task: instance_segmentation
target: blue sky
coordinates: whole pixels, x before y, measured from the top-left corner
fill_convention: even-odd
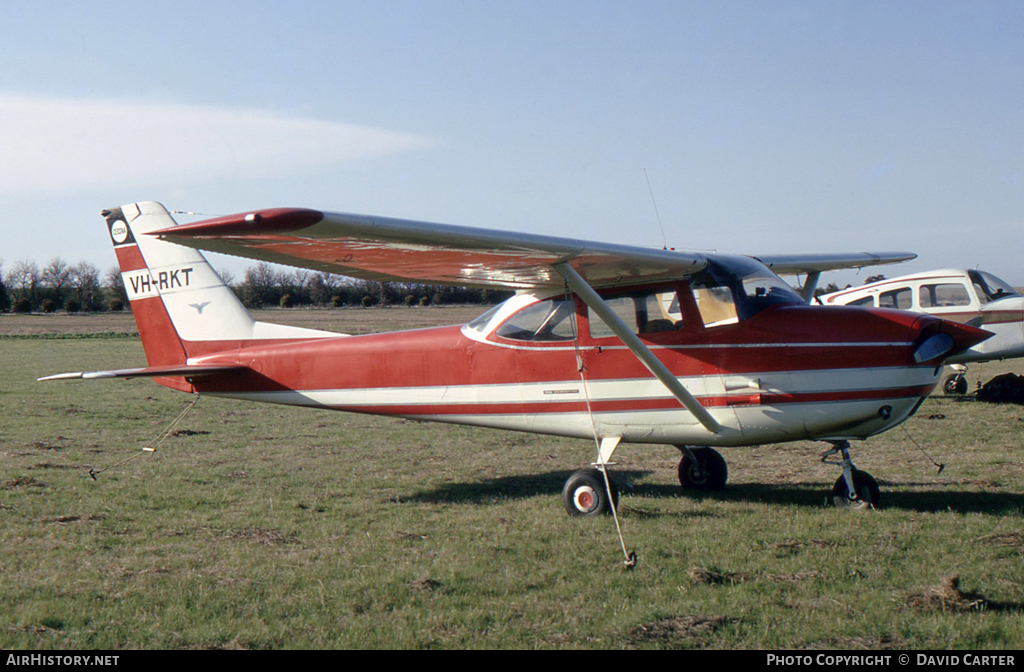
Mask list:
[[[661,247],[662,237],[643,172],[649,177],[670,247],[745,253],[910,250],[921,259],[883,271],[890,275],[945,266],[986,268],[1020,287],[1024,277],[1024,4],[1017,2],[683,2],[382,1],[372,2],[58,2],[6,0],[0,6],[0,197],[6,269],[18,259],[88,261],[106,270],[114,261],[98,211],[137,200],[160,200],[170,209],[222,214],[263,207],[300,206]],[[836,280],[860,283],[865,273]],[[217,258],[214,265],[245,268]]]

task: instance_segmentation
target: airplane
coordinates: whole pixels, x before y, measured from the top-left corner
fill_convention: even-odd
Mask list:
[[[821,458],[842,468],[831,495],[837,506],[853,509],[877,508],[880,496],[876,480],[853,465],[849,444],[891,429],[912,415],[936,386],[943,361],[990,337],[988,332],[924,314],[842,307],[812,307],[774,272],[815,275],[827,270],[898,262],[915,256],[907,253],[745,256],[686,252],[299,208],[264,209],[179,225],[159,202],[140,202],[103,211],[146,356],[146,367],[51,375],[39,380],[56,380],[148,377],[170,388],[194,394],[593,439],[597,462],[569,476],[562,493],[564,508],[572,517],[613,513],[619,493],[606,468],[620,444],[671,444],[681,451],[678,479],[686,489],[724,489],[729,468],[717,448],[818,439],[832,446]],[[206,261],[200,249],[378,281],[395,280],[516,289],[517,294],[464,325],[354,336],[256,321]]]
[[[822,305],[868,306],[908,310],[934,315],[943,319],[981,328],[994,334],[991,338],[975,345],[960,353],[947,357],[945,361],[955,371],[943,380],[943,391],[950,395],[962,395],[968,393],[967,363],[979,363],[1010,358],[1024,357],[1024,298],[1010,284],[990,273],[981,270],[939,269],[879,281],[859,287],[852,287],[817,297]]]

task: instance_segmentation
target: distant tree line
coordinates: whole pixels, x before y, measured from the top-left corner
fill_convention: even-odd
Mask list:
[[[41,268],[33,261],[21,260],[6,269],[0,259],[0,312],[11,311],[25,313],[36,311],[49,312],[64,310],[68,312],[118,310],[123,310],[127,302],[119,268],[111,268],[103,278],[99,269],[86,261],[73,265],[57,256]]]
[[[322,272],[299,269],[291,271],[279,270],[269,264],[262,262],[245,270],[243,281],[235,285],[226,276],[224,281],[231,285],[243,303],[250,308],[277,306],[285,308],[300,306],[329,306],[333,307],[386,305],[413,306],[464,304],[491,305],[512,296],[511,291],[395,282],[375,282]]]
[[[814,292],[814,296],[820,296],[840,291],[840,289],[847,289],[851,287],[849,283],[843,288],[838,287],[835,283],[830,283],[823,287],[818,287]],[[866,285],[886,279],[884,274],[867,276],[864,283]]]
[[[263,262],[247,269],[241,282],[236,283],[230,272],[222,271],[221,276],[248,308],[313,306],[330,307],[359,306],[417,306],[463,304],[491,305],[511,296],[511,291],[395,282],[374,282],[338,275],[301,269],[287,272]],[[120,269],[116,264],[103,273],[87,261],[73,265],[57,256],[40,268],[34,261],[20,260],[6,268],[0,259],[0,312],[96,312],[125,310],[128,301]]]

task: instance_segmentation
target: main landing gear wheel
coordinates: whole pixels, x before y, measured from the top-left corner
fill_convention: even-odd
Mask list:
[[[968,389],[968,382],[963,373],[956,373],[948,376],[944,379],[943,386],[943,391],[946,396],[961,396],[967,393]]]
[[[611,496],[610,500],[606,489],[604,475],[597,469],[592,468],[580,470],[572,474],[565,484],[562,495],[566,510],[570,516],[594,516],[607,514],[611,512],[612,502],[617,508],[618,502],[618,490],[616,484],[609,478]]]
[[[683,455],[678,467],[678,475],[681,486],[685,489],[704,490],[724,490],[728,475],[727,463],[720,453],[710,447],[694,447],[692,448],[681,448]]]
[[[877,508],[880,500],[880,490],[874,478],[866,472],[854,469],[852,474],[856,493],[851,496],[845,477],[841,475],[835,482],[832,493],[833,502],[836,507],[851,510],[868,510]]]

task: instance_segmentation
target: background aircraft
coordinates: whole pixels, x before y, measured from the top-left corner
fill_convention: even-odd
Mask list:
[[[59,374],[44,379],[148,377],[177,390],[241,399],[484,426],[593,439],[598,452],[594,468],[579,470],[567,480],[562,497],[571,516],[608,512],[617,493],[605,467],[620,443],[672,444],[682,452],[677,476],[684,487],[722,488],[728,476],[725,460],[714,448],[814,439],[830,442],[843,470],[832,491],[836,504],[860,509],[878,505],[879,489],[873,478],[853,466],[848,443],[888,430],[912,415],[937,384],[941,361],[987,338],[989,333],[929,316],[893,311],[811,307],[764,264],[784,272],[812,272],[903,260],[906,253],[749,257],[686,253],[386,218],[295,209],[262,210],[178,226],[160,203],[142,202],[104,212],[148,362],[144,368]],[[363,278],[516,288],[519,293],[466,325],[354,336],[256,322],[197,250],[192,247]]]
[[[960,353],[947,358],[946,363],[952,365],[955,372],[946,377],[942,387],[947,394],[965,394],[969,388],[964,363],[983,362],[1024,356],[1024,298],[1007,282],[989,273],[979,270],[941,269],[883,280],[859,287],[853,287],[817,297],[822,305],[866,306],[907,310],[930,314],[952,321],[982,328],[994,334],[992,338],[983,341]]]

